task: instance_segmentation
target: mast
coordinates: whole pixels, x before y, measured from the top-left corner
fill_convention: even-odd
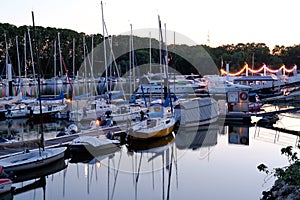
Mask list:
[[[113,59],[112,47],[113,49],[112,44],[111,40],[112,42],[112,37],[110,36],[108,36],[109,45],[110,49],[109,62],[110,63],[109,68],[109,76],[111,77],[109,87],[109,91],[112,91],[112,85],[113,69],[113,63],[112,59]]]
[[[31,60],[32,64],[33,74],[35,86],[36,86],[36,82],[35,71],[34,61],[33,56],[32,43],[31,42],[30,31],[28,27],[28,37],[30,49]]]
[[[73,79],[75,79],[75,38],[73,38],[73,47],[72,56],[72,60],[73,74]]]
[[[7,72],[8,58],[8,46],[7,42],[6,33],[4,33],[5,42],[6,52],[5,62],[6,72],[6,78],[7,76]]]
[[[86,82],[87,76],[86,75],[87,71],[86,66],[87,68],[86,59],[86,47],[85,40],[85,36],[83,36],[83,47],[84,61],[84,78],[83,76],[84,80],[84,82],[85,88],[84,86],[85,90],[85,94],[87,91],[87,86]]]
[[[39,102],[40,118],[40,122],[41,138],[41,146],[43,151],[44,149],[44,142],[43,125],[43,121],[42,110],[41,97],[40,80],[40,74],[39,51],[39,45],[37,45],[37,42],[35,32],[35,27],[34,14],[32,10],[32,12],[33,29],[35,47],[37,47],[36,52],[37,63],[38,73],[38,92]]]
[[[8,84],[8,88],[6,85],[6,94],[4,95],[8,96],[12,96],[11,91],[12,87],[11,72],[11,64],[8,63],[8,59],[9,61],[8,56],[9,58],[8,49],[8,45],[6,35],[4,32],[5,41],[6,53],[5,67],[6,69],[6,81]]]
[[[163,87],[162,74],[162,51],[161,53],[162,49],[162,41],[161,26],[161,22],[160,17],[158,14],[159,30],[159,66],[160,70],[161,82],[160,81],[161,89],[161,99],[163,96],[163,89],[162,91]]]
[[[54,80],[53,78],[54,84],[54,94],[56,95],[57,84],[56,73],[56,39],[54,42],[54,56],[53,54],[54,60]]]
[[[24,72],[24,77],[26,80],[27,76],[27,65],[26,60],[27,62],[26,53],[26,31],[24,34],[24,69],[25,67]]]
[[[135,57],[134,53],[133,40],[132,24],[130,24],[131,30],[131,43],[130,41],[131,49],[132,62],[133,82],[133,90],[135,90],[136,86],[135,79],[136,79],[135,75],[136,77],[135,72],[135,62],[134,62],[135,60],[134,55]]]
[[[93,84],[94,82],[94,76],[93,72],[94,62],[94,35],[92,35],[92,39],[91,44],[92,42],[91,46],[92,50],[91,48],[91,61],[92,59],[91,64],[91,73]]]
[[[54,58],[54,78],[56,78],[56,73],[57,75],[56,70],[56,39],[54,42],[54,56],[53,54]]]
[[[131,36],[130,34],[129,41],[129,70],[128,68],[129,72],[129,80],[130,84],[129,82],[130,86],[130,90],[129,93],[131,96],[132,92],[132,81],[131,83],[132,79],[132,74],[131,67],[132,63],[131,65],[132,61],[132,59],[131,52],[132,54],[131,49]],[[130,25],[131,27],[131,24]]]
[[[152,58],[151,51],[151,32],[149,32],[149,71],[151,75],[152,71],[152,65],[151,56]]]
[[[104,56],[104,65],[105,73],[106,87],[107,93],[108,91],[108,83],[107,78],[108,80],[107,64],[106,51],[105,34],[105,23],[104,19],[103,4],[101,0],[101,4],[102,20],[102,24],[103,40]]]
[[[58,43],[59,51],[60,65],[60,77],[64,76],[63,75],[62,60],[62,55],[60,41],[60,32],[58,32]]]
[[[167,34],[166,23],[164,23],[165,31],[165,46],[164,44],[165,48],[165,56],[164,61],[165,59],[165,66],[164,64],[165,69],[164,67],[165,73],[165,78],[168,78],[168,55],[167,40]]]
[[[166,55],[167,57],[166,49],[164,48],[163,35],[162,31],[161,24],[160,16],[158,16],[159,26],[160,43],[160,63],[161,65],[161,60],[163,57],[163,64],[164,70],[163,74],[164,84],[163,83],[164,89],[164,98],[166,101],[168,90],[168,82],[167,65],[167,59]]]
[[[149,69],[150,67],[149,71],[149,75],[150,81],[151,82],[152,66],[152,57],[151,50],[152,52],[151,45],[151,32],[149,32]],[[150,88],[149,101],[149,105],[150,105],[152,97],[152,86],[150,83]]]
[[[16,44],[17,54],[18,68],[19,77],[19,81],[18,81],[20,85],[21,76],[20,61],[19,55],[18,40],[18,36],[16,36]]]

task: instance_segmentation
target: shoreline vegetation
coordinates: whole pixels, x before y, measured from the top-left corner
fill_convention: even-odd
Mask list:
[[[235,72],[240,70],[242,66],[246,63],[254,69],[259,69],[264,63],[272,69],[276,69],[284,65],[288,68],[295,65],[300,66],[300,62],[299,58],[300,52],[300,44],[288,47],[276,45],[272,50],[263,43],[248,43],[246,44],[240,43],[238,44],[228,44],[217,47],[212,47],[205,45],[190,46],[182,44],[168,44],[169,65],[183,74],[197,73],[197,69],[205,70],[199,74],[217,74],[221,68],[225,67],[225,63],[230,63],[230,71]],[[79,69],[87,55],[104,40],[102,34],[88,35],[82,32],[79,33],[72,30],[48,27],[36,26],[36,38],[30,38],[39,44],[40,65],[42,68],[42,77],[47,78],[53,76],[55,62],[53,58],[54,51],[58,48],[58,33],[60,33],[61,53],[69,73],[75,75]],[[22,26],[18,27],[14,25],[6,23],[0,23],[0,65],[4,66],[5,62],[6,52],[5,37],[8,44],[8,50],[9,60],[12,65],[15,72],[17,72],[18,62],[21,62],[22,73],[24,73],[24,63],[26,63],[29,73],[31,65],[28,33],[32,31],[32,26]],[[116,57],[116,62],[120,69],[121,75],[126,73],[129,68],[129,35],[108,36],[112,41],[112,48]],[[149,38],[133,36],[136,60],[138,66],[147,65],[149,62]],[[151,45],[152,52],[151,59],[153,63],[159,63],[159,42],[152,38]],[[73,73],[73,45],[75,43],[75,70]],[[56,65],[59,66],[59,55],[58,50],[56,52]],[[17,54],[17,45],[19,53],[19,61]],[[85,48],[83,48],[83,40],[85,40]],[[27,52],[26,59],[23,53]],[[97,66],[102,64],[98,62]],[[15,44],[18,40],[18,45]],[[26,47],[24,52],[24,46]]]
[[[265,172],[268,176],[272,176],[276,177],[276,181],[269,191],[262,191],[262,200],[300,200],[300,160],[297,155],[297,152],[294,152],[292,146],[288,146],[281,149],[281,154],[287,156],[289,163],[289,165],[285,167],[270,169],[265,165],[261,164],[257,167],[259,171]],[[297,145],[298,151],[300,148],[300,143],[299,140]]]

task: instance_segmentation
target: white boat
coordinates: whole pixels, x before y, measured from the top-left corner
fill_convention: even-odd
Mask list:
[[[119,108],[116,105],[109,101],[105,99],[101,98],[95,101],[96,105],[96,111],[97,117],[102,117],[106,115],[107,111],[112,112],[116,111]]]
[[[79,162],[91,164],[97,162],[98,162],[108,157],[115,155],[113,154],[121,150],[118,140],[109,140],[106,138],[98,138],[90,136],[82,136],[72,141],[70,145],[70,158],[71,158],[70,162],[73,163],[77,163]]]
[[[283,87],[286,83],[285,83],[284,79],[278,78],[276,75],[272,74],[271,75],[259,76],[245,76],[234,79],[233,82],[238,85],[243,85],[248,86],[250,87],[250,91],[257,91],[268,90],[279,91],[279,89]]]
[[[0,194],[1,194],[11,191],[12,181],[10,179],[6,178],[1,178],[0,181]]]
[[[5,114],[6,116],[7,109],[10,104],[13,104],[18,102],[22,100],[22,94],[20,91],[17,96],[8,97],[0,98],[0,119],[5,119]]]
[[[203,85],[198,82],[194,80],[188,79],[185,76],[181,75],[175,75],[173,79],[172,75],[171,75],[168,82],[170,93],[175,94],[193,94],[195,90],[199,89],[203,87]],[[141,94],[143,93],[146,95],[153,94],[151,95],[160,94],[163,92],[164,88],[163,74],[157,73],[159,74],[148,74],[142,77],[141,80],[141,84],[137,90],[137,94]]]
[[[96,111],[97,104],[97,100],[91,99],[87,97],[86,99],[79,99],[81,98],[72,101],[71,104],[71,110],[69,120],[73,121],[77,121],[77,122],[85,119],[86,120],[92,120],[97,118],[97,109]]]
[[[118,124],[119,123],[125,122],[129,120],[133,120],[137,119],[140,115],[140,113],[141,111],[146,112],[147,108],[144,107],[144,108],[138,105],[122,105],[117,107],[119,108],[110,114],[113,120],[114,121]]]
[[[180,121],[180,127],[196,127],[204,125],[207,125],[216,122],[219,116],[219,107],[217,102],[215,99],[208,97],[204,97],[206,98],[197,98],[180,101],[177,103],[179,104],[175,106],[175,117],[176,121]]]
[[[42,113],[40,113],[40,106],[38,105],[28,106],[29,113],[29,117],[33,118],[37,118],[41,116],[41,115],[46,116],[55,116],[57,113],[62,112],[66,109],[67,105],[68,104],[43,104],[41,110],[42,108]]]
[[[144,119],[143,115],[141,118],[141,121],[133,125],[129,130],[129,136],[135,139],[148,139],[162,137],[166,136],[172,132],[176,122],[174,117],[170,116],[165,116],[164,113],[164,107],[160,105],[154,105],[156,106],[149,107],[154,110],[153,111],[148,113],[149,118],[147,117]]]
[[[7,110],[5,114],[5,117],[9,119],[14,118],[23,118],[28,117],[29,112],[27,108],[27,105],[22,103],[20,104],[12,104],[6,105],[6,110]]]
[[[67,148],[65,147],[60,147],[58,148],[50,148],[42,150],[43,149],[37,149],[26,151],[20,154],[16,154],[2,159],[0,159],[0,164],[6,172],[13,171],[19,171],[37,168],[43,166],[44,166],[64,157],[65,152]]]
[[[97,155],[102,152],[109,151],[116,148],[119,148],[118,145],[120,142],[117,140],[112,140],[108,139],[103,135],[101,135],[97,137],[89,136],[81,136],[73,140],[69,145],[69,147],[71,154],[78,153],[89,153],[93,155],[95,154]]]

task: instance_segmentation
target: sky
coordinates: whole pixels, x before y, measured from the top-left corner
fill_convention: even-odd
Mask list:
[[[139,29],[158,28],[158,16],[159,14],[163,25],[165,24],[168,31],[180,34],[197,44],[205,44],[214,47],[228,44],[249,43],[264,43],[271,49],[276,45],[292,46],[296,44],[300,44],[300,34],[298,2],[294,0],[278,1],[280,0],[254,0],[250,1],[232,0],[187,0],[181,1],[175,0],[171,1],[167,0],[103,0],[103,5],[104,17],[107,28],[110,35],[118,35],[130,31],[130,24],[132,24],[133,34]],[[1,0],[0,22],[13,24],[17,26],[32,24],[31,11],[34,11],[35,21],[36,26],[66,28],[81,32],[88,34],[102,34],[102,23],[101,4],[99,0]],[[167,38],[170,44],[175,40]]]

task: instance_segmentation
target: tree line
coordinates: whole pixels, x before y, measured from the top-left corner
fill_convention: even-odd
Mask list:
[[[22,26],[18,27],[7,23],[0,23],[0,64],[3,78],[5,75],[5,70],[6,56],[13,67],[14,75],[19,75],[18,66],[20,66],[22,76],[25,74],[25,67],[28,74],[32,73],[32,58],[34,63],[38,63],[39,71],[42,77],[49,78],[54,76],[62,75],[60,71],[65,74],[67,70],[69,75],[76,75],[77,71],[82,73],[83,69],[88,73],[98,69],[97,76],[103,76],[105,69],[109,69],[110,73],[116,74],[116,69],[121,76],[134,66],[140,66],[139,70],[149,72],[149,63],[157,64],[167,62],[169,66],[183,74],[198,73],[202,75],[209,74],[216,74],[221,67],[225,67],[225,63],[230,63],[230,71],[237,71],[246,63],[256,69],[265,64],[275,69],[283,65],[290,67],[294,65],[300,65],[299,57],[300,53],[300,45],[295,45],[291,47],[277,46],[272,50],[263,43],[255,43],[223,45],[218,47],[211,47],[204,45],[189,46],[185,45],[172,44],[167,47],[168,51],[168,56],[167,61],[164,61],[165,50],[156,39],[151,39],[151,53],[150,50],[149,38],[133,36],[132,40],[127,35],[108,36],[105,41],[107,66],[104,66],[104,54],[103,35],[99,34],[89,35],[71,30],[47,27],[36,26],[34,33],[32,26]],[[132,41],[133,51],[130,50],[130,41]],[[6,54],[6,44],[8,48],[8,57]],[[58,43],[58,34],[59,32],[60,43]],[[61,54],[59,54],[59,45],[61,50]],[[33,59],[31,53],[31,49],[33,53]]]

